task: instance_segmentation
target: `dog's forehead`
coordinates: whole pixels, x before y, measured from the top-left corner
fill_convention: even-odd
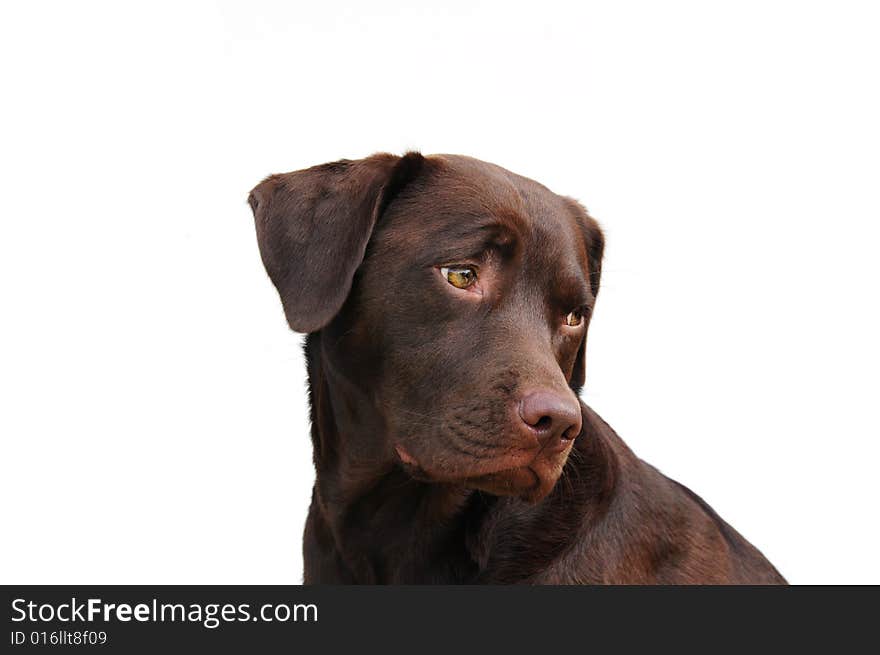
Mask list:
[[[573,202],[554,193],[538,182],[511,172],[499,166],[461,155],[431,155],[426,158],[428,165],[417,183],[408,188],[393,212],[402,220],[395,222],[399,230],[391,230],[406,240],[417,235],[423,243],[434,239],[453,238],[491,226],[504,225],[519,238],[540,245],[546,255],[559,257],[574,256],[584,265],[585,261],[582,233],[578,226]]]
[[[436,155],[428,158],[432,163],[436,164],[432,178],[434,192],[439,194],[438,198],[454,206],[501,215],[510,215],[511,220],[519,220],[521,228],[531,227],[531,223],[540,224],[557,218],[562,205],[561,198],[539,183],[514,173],[494,164],[459,155]]]

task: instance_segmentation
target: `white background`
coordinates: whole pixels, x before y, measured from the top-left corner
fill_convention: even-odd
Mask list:
[[[301,581],[301,532],[313,480],[300,337],[288,331],[277,297],[262,268],[245,195],[264,175],[383,150],[464,153],[497,163],[583,201],[607,230],[607,260],[590,338],[586,398],[642,457],[698,492],[796,583],[880,583],[880,530],[877,519],[880,420],[878,410],[880,105],[876,3],[818,2],[374,2],[4,3],[0,22],[2,80],[0,178],[2,186],[0,400],[0,581],[7,583],[295,583]]]

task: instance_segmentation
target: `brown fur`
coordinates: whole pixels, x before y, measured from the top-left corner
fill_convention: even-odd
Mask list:
[[[604,239],[597,224],[578,203],[494,165],[462,156],[408,154],[403,157],[382,154],[358,161],[343,161],[267,178],[250,193],[261,254],[293,330],[305,332],[316,481],[304,539],[305,583],[524,583],[547,584],[630,583],[785,583],[774,567],[696,495],[635,457],[611,428],[575,396],[584,383],[586,328],[599,287]],[[478,270],[478,284],[468,291],[453,289],[437,271],[448,264],[472,264]],[[548,421],[537,424],[523,412],[529,398],[538,398]],[[586,316],[581,326],[570,327],[561,318],[576,308]]]

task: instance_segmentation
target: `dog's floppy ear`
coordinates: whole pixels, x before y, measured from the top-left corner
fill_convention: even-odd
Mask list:
[[[294,331],[307,333],[319,330],[330,322],[345,302],[377,220],[394,195],[419,169],[423,160],[419,153],[409,153],[403,157],[380,153],[361,160],[343,160],[290,173],[269,176],[252,190],[248,200],[254,215],[260,253],[269,276],[279,293],[288,323]]]
[[[577,220],[583,234],[587,254],[589,282],[593,296],[597,296],[599,289],[605,240],[602,231],[598,224],[579,203],[572,200],[570,204],[575,210]],[[586,334],[580,343],[571,377],[570,386],[578,394],[585,383],[585,366]]]

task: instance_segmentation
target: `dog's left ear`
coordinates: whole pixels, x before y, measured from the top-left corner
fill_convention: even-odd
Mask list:
[[[599,289],[605,240],[600,227],[596,221],[587,213],[586,209],[574,200],[569,200],[570,205],[574,210],[578,224],[582,230],[587,256],[589,282],[593,296],[596,297]],[[576,393],[580,392],[585,383],[585,366],[586,334],[580,344],[569,384]]]
[[[349,294],[355,273],[362,261],[375,224],[396,193],[418,172],[424,160],[419,153],[411,152],[402,157],[381,153],[361,160],[343,160],[290,173],[270,176],[251,191],[248,201],[254,214],[260,253],[269,276],[279,293],[288,323],[294,331],[306,333],[320,330],[336,316]]]

